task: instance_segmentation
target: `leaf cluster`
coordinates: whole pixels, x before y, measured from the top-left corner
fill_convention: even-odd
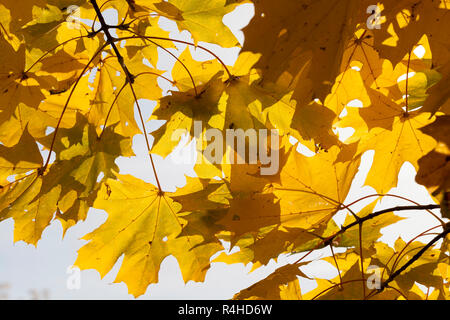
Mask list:
[[[98,270],[103,278],[121,256],[125,256],[115,282],[125,282],[133,296],[143,295],[150,284],[157,282],[161,262],[170,255],[176,258],[185,281],[203,281],[212,262],[252,264],[254,270],[283,255],[304,252],[297,262],[283,266],[256,284],[235,295],[236,299],[449,299],[450,161],[450,75],[449,1],[386,0],[378,4],[381,9],[380,28],[371,28],[367,21],[370,1],[350,0],[208,0],[75,0],[21,1],[3,0],[0,6],[0,221],[11,218],[15,221],[14,240],[37,245],[46,227],[56,219],[65,230],[86,219],[89,208],[105,209],[109,217],[104,224],[83,238],[89,242],[78,251],[77,267]],[[181,141],[172,139],[178,129],[195,139],[194,121],[202,121],[203,133],[212,128],[225,134],[230,129],[277,129],[279,133],[280,171],[270,176],[260,174],[262,163],[244,164],[213,163],[197,150],[196,177],[187,177],[187,185],[171,193],[164,189],[153,155],[168,157]],[[405,205],[376,211],[376,205],[397,185],[399,171],[406,161],[417,169],[416,181],[427,188],[436,203],[423,205],[396,195]],[[417,214],[431,214],[438,224],[407,242],[399,238],[392,248],[380,240],[380,230],[401,220],[394,211],[419,210]],[[155,184],[121,173],[115,161],[120,157],[133,157],[132,141],[139,133],[144,136],[149,157],[148,168],[154,175]],[[365,182],[376,194],[349,203],[345,202],[365,152],[374,151],[373,162]],[[224,15],[249,2],[255,7],[255,15],[243,31],[246,39],[242,46],[223,22]],[[306,273],[309,255],[319,250],[329,250],[323,260],[334,268],[337,275],[333,280]],[[241,47],[235,65],[228,65],[204,42],[226,48]],[[180,31],[188,30],[193,42],[173,38],[160,26],[164,19],[173,21]],[[373,291],[366,288],[366,281],[371,275],[370,264],[382,267],[381,287]],[[316,280],[317,288],[310,292],[301,293],[300,278]],[[143,119],[143,99],[157,102],[150,119]],[[116,10],[119,23],[110,26],[104,18],[108,9]],[[172,70],[158,70],[158,61],[168,58],[175,61]],[[191,56],[195,49],[209,55],[211,59],[199,62]],[[152,120],[163,120],[163,125],[149,135],[148,124]],[[231,255],[224,251],[224,242],[240,249]],[[355,205],[369,198],[373,201],[358,212]],[[237,153],[233,146],[225,145],[227,155]],[[300,147],[309,149],[310,157],[296,151]],[[345,214],[344,224],[336,224],[336,217]],[[354,134],[345,138],[343,129],[350,129]],[[424,236],[432,236],[428,243],[419,242]],[[423,285],[429,290],[425,294],[418,286]]]

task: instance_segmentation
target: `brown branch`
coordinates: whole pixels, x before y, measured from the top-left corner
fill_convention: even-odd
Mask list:
[[[439,227],[443,227],[440,225],[439,225],[425,231],[409,240],[399,253],[393,262],[391,269],[389,272],[389,274],[390,274],[395,271],[396,268],[399,262],[401,261],[402,255],[409,246],[415,241],[419,238],[424,236],[427,235],[428,232]],[[413,250],[417,249],[416,247],[415,249],[411,249]],[[406,251],[405,255],[407,253]]]
[[[135,2],[135,0],[126,0],[127,3],[129,7],[132,11],[136,11]]]
[[[437,235],[418,252],[408,261],[400,268],[389,276],[389,278],[381,284],[380,288],[374,291],[370,294],[368,298],[380,293],[388,286],[390,282],[391,282],[404,271],[416,261],[430,248],[439,240],[446,237],[450,232],[450,222],[447,223],[443,232]]]
[[[420,234],[411,239],[399,253],[394,253],[388,260],[385,264],[385,266],[381,275],[381,278],[382,280],[387,269],[389,273],[390,275],[395,269],[397,261],[398,260],[400,256],[406,248],[408,246],[414,241],[423,236],[427,234],[427,232],[428,232],[439,227],[443,227],[440,225],[439,225],[426,230]],[[391,268],[388,268],[390,261],[395,257],[396,257]],[[397,258],[396,256],[397,254]]]
[[[130,84],[134,82],[134,77],[130,72],[125,64],[123,56],[120,53],[115,43],[115,39],[114,38],[109,31],[110,27],[106,22],[96,1],[97,0],[90,0],[90,1],[93,6],[98,18],[101,25],[101,27],[99,31],[103,31],[107,39],[107,44],[109,44],[113,50],[118,60],[118,61],[122,68],[125,73],[127,80]]]
[[[361,275],[363,282],[362,281],[363,300],[366,296],[365,281],[364,266],[363,250],[362,241],[362,231],[363,223],[360,218],[359,223],[358,229],[359,233],[359,253],[360,255],[359,260],[360,258]]]

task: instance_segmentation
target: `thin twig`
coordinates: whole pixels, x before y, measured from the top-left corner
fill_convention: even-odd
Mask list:
[[[382,292],[389,284],[391,282],[404,271],[415,262],[430,248],[439,240],[446,237],[450,232],[450,222],[446,224],[444,231],[436,236],[428,243],[399,269],[390,275],[388,279],[383,282],[380,286],[380,288],[372,292],[368,297],[369,298],[374,296]]]
[[[118,60],[118,61],[126,75],[127,79],[128,82],[132,83],[134,82],[134,78],[132,74],[130,72],[125,64],[123,56],[120,53],[115,43],[115,39],[112,36],[109,30],[111,26],[108,26],[106,22],[96,1],[97,0],[90,0],[90,1],[93,6],[98,18],[101,25],[101,29],[99,30],[103,31],[107,39],[107,44],[109,44],[113,50]]]

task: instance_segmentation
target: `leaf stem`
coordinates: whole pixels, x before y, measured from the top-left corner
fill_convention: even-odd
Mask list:
[[[24,72],[24,73],[28,73],[31,69],[51,52],[55,50],[61,46],[63,46],[68,43],[72,41],[77,40],[88,37],[88,35],[83,35],[85,36],[81,36],[70,39],[58,44],[58,45],[54,47],[46,52],[37,60],[25,71]]]
[[[408,114],[409,110],[408,90],[409,74],[410,65],[411,55],[411,51],[409,51],[408,55],[407,68],[406,79],[405,96],[405,104],[406,112],[405,110],[406,115]]]
[[[123,57],[120,53],[116,45],[116,41],[119,41],[113,37],[109,31],[110,27],[106,22],[96,1],[97,0],[89,0],[93,6],[98,18],[101,25],[100,31],[103,31],[107,39],[106,45],[110,45],[114,52],[118,61],[122,68],[125,73],[127,80],[125,84],[129,84],[131,90],[137,107],[140,119],[142,126],[143,134],[145,139],[148,152],[152,168],[157,184],[160,193],[163,193],[158,177],[152,155],[144,120],[142,114],[138,99],[134,89],[133,85],[135,78],[128,69],[126,65]]]
[[[374,212],[355,221],[347,225],[342,227],[341,229],[331,236],[322,240],[317,246],[299,259],[294,263],[298,263],[311,253],[314,250],[320,247],[321,244],[325,246],[329,245],[329,244],[333,243],[334,239],[346,232],[347,230],[364,222],[374,218],[380,215],[394,211],[418,210],[424,210],[437,209],[441,206],[434,204],[429,205],[405,206],[400,206],[389,208]]]
[[[148,135],[145,126],[145,122],[143,118],[140,106],[132,83],[128,82],[130,86],[133,95],[137,108],[142,127],[143,133],[145,140],[148,153],[152,168],[155,178],[159,192],[162,196],[163,192],[157,173],[154,161],[151,152],[150,144],[148,139]]]
[[[365,196],[356,200],[351,203],[347,205],[344,205],[345,209],[359,202],[372,197],[392,197],[401,199],[407,201],[416,205],[416,206],[420,206],[420,204],[419,203],[407,198],[400,196],[392,194],[374,194],[366,196]],[[445,226],[445,222],[441,219],[429,209],[426,209],[427,212],[439,221],[442,226]]]

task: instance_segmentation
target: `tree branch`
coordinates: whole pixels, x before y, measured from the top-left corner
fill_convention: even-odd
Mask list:
[[[332,242],[335,238],[344,233],[349,229],[362,223],[366,221],[374,218],[380,215],[394,211],[420,210],[424,210],[439,209],[441,205],[433,204],[428,205],[416,206],[399,206],[391,208],[384,209],[370,214],[364,217],[360,218],[346,226],[342,227],[339,231],[325,240],[325,246]]]

